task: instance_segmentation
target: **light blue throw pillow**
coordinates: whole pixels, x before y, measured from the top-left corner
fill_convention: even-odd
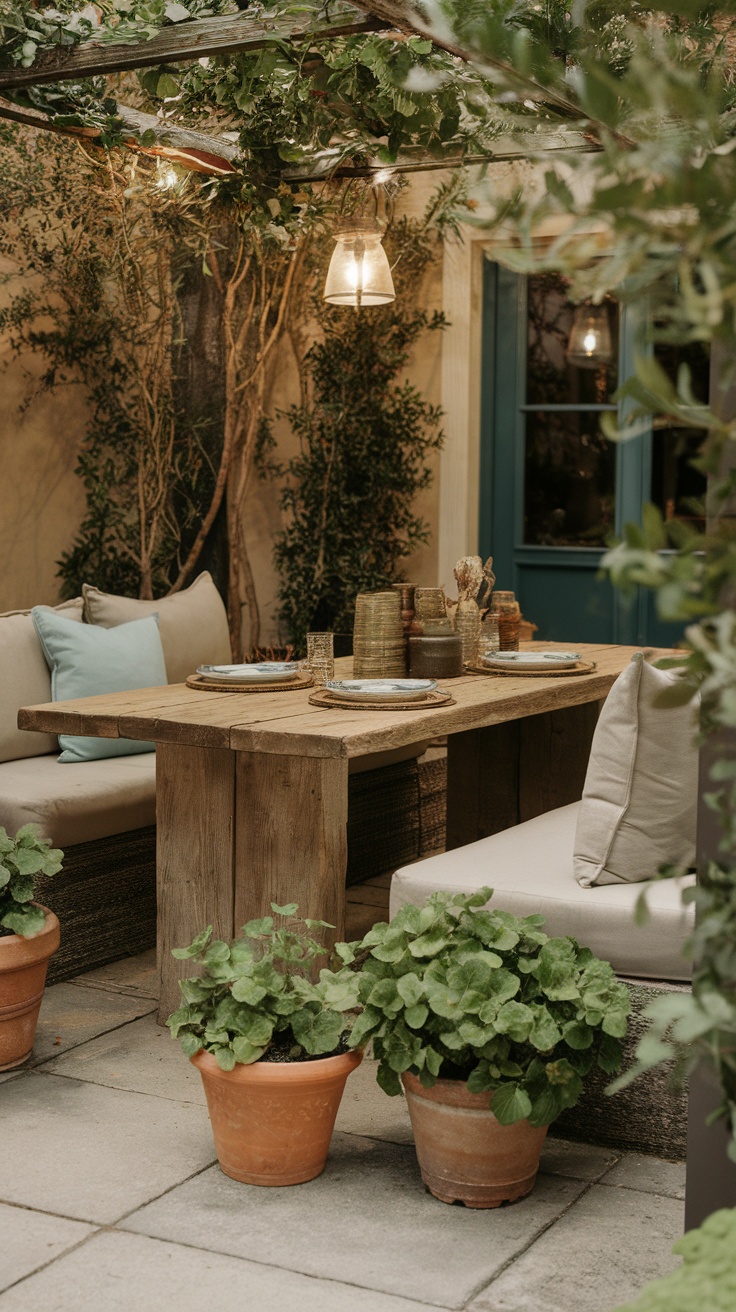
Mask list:
[[[51,672],[52,700],[58,701],[149,687],[166,686],[167,677],[157,618],[152,616],[122,624],[110,629],[71,621],[49,607],[37,606],[32,609],[32,618]],[[59,735],[60,762],[80,762],[155,750],[155,743],[118,738],[105,738]]]

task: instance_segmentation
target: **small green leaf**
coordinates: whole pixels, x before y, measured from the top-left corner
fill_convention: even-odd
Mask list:
[[[296,915],[299,909],[298,904],[296,903],[290,903],[282,906],[272,902],[270,905],[274,914],[286,917],[292,917]]]
[[[498,1121],[503,1125],[509,1125],[525,1119],[530,1115],[532,1105],[528,1094],[515,1083],[511,1082],[500,1086],[492,1095],[490,1106],[491,1110]]]

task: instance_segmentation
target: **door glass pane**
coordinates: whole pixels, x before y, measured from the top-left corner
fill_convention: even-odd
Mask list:
[[[618,305],[612,301],[605,301],[600,312],[607,317],[610,336],[610,360],[593,367],[578,367],[568,361],[567,350],[576,307],[568,298],[568,282],[561,274],[547,272],[528,277],[528,345],[526,401],[531,404],[564,404],[577,405],[608,404],[617,384],[618,336]]]
[[[601,435],[598,413],[566,413],[537,411],[526,415],[524,523],[524,543],[535,545],[602,548],[614,530],[616,448]]]
[[[678,519],[687,521],[701,530],[705,528],[704,504],[706,489],[706,475],[691,466],[705,437],[705,431],[670,425],[653,430],[651,499],[661,510],[666,520]],[[656,344],[655,357],[675,383],[680,365],[686,364],[690,370],[692,392],[701,403],[708,403],[710,363],[708,344],[699,343],[680,344]]]

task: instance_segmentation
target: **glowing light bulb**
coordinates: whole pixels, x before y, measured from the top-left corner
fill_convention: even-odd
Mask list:
[[[156,187],[160,190],[164,191],[171,190],[177,186],[179,181],[178,175],[173,165],[163,160],[157,161],[156,176]]]
[[[583,349],[588,354],[592,354],[595,352],[598,342],[597,334],[593,331],[587,331],[583,339]]]
[[[369,224],[354,223],[335,233],[336,246],[331,259],[325,286],[324,298],[331,304],[352,307],[356,309],[390,303],[395,296],[391,274],[386,254],[382,246],[380,229]]]

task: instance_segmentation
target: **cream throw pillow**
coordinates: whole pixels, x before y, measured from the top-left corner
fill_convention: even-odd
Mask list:
[[[18,730],[17,725],[18,710],[23,706],[48,703],[52,701],[51,676],[31,616],[31,610],[10,612],[0,615],[0,762],[16,760],[40,755],[59,750],[56,735]],[[82,598],[78,597],[53,608],[57,614],[78,622],[82,621]]]
[[[154,614],[158,616],[160,635],[169,683],[181,683],[203,663],[218,664],[231,662],[231,654],[228,621],[224,604],[209,572],[203,571],[189,587],[169,596],[150,601],[104,593],[95,587],[83,584],[85,618],[87,622],[109,628]]]
[[[662,864],[693,865],[695,854],[698,766],[696,701],[680,707],[655,707],[654,698],[678,677],[674,672],[656,669],[639,652],[615,682],[605,702],[594,735],[577,826],[574,851],[574,875],[582,886],[643,881],[654,877]]]

